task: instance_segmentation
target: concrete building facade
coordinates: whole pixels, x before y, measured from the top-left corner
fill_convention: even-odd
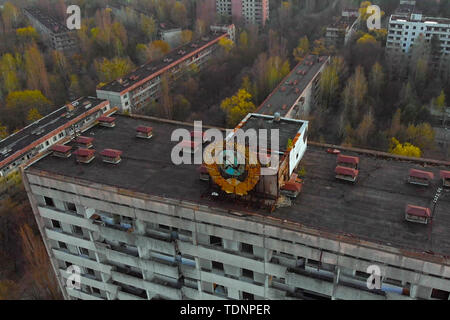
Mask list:
[[[450,275],[448,220],[450,201],[447,193],[443,193],[433,211],[433,230],[404,220],[404,205],[411,202],[420,205],[432,200],[435,193],[434,187],[425,189],[418,195],[416,187],[405,185],[403,177],[410,167],[421,167],[425,162],[431,171],[450,168],[450,163],[421,159],[402,159],[385,154],[353,149],[341,150],[361,157],[361,173],[365,177],[356,185],[339,183],[334,180],[335,156],[326,152],[327,146],[310,143],[305,155],[298,159],[308,165],[302,194],[289,205],[279,204],[271,210],[261,210],[253,200],[258,194],[240,200],[228,198],[198,179],[198,173],[193,166],[171,164],[168,156],[174,144],[169,138],[175,128],[193,129],[189,125],[171,121],[119,116],[115,128],[91,128],[95,149],[112,148],[123,150],[122,162],[116,165],[106,164],[97,159],[87,165],[76,165],[69,159],[45,158],[23,171],[25,187],[65,299],[120,299],[350,299],[449,299]],[[68,287],[68,268],[74,265],[81,267],[81,288]],[[153,128],[153,139],[133,141],[136,127],[144,124]],[[376,288],[368,288],[369,266],[379,267],[381,285]],[[255,118],[254,125],[274,124],[275,119]],[[297,131],[285,118],[284,134]],[[248,120],[243,125],[252,126]]]
[[[55,18],[48,15],[37,8],[25,8],[23,11],[25,15],[29,20],[34,28],[41,34],[44,40],[48,45],[48,46],[54,50],[72,53],[78,49],[78,45],[75,31],[70,30]]]

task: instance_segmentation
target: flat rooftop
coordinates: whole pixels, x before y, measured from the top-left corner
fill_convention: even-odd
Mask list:
[[[305,123],[304,121],[291,119],[281,118],[279,122],[273,120],[273,117],[269,117],[253,114],[252,113],[241,128],[243,131],[247,131],[249,129],[253,129],[257,130],[263,129],[267,130],[267,134],[268,140],[267,146],[270,150],[273,149],[271,145],[271,130],[278,130],[279,136],[279,151],[284,152],[286,151],[289,139],[294,140],[295,137]]]
[[[277,112],[281,114],[282,117],[287,114],[294,104],[317,74],[323,65],[328,62],[328,57],[324,56],[320,57],[312,55],[309,55],[290,72],[282,81],[279,85],[268,97],[255,112],[267,115],[272,115]]]
[[[390,21],[399,22],[423,23],[428,26],[432,27],[437,24],[442,25],[449,25],[450,23],[450,19],[448,18],[434,17],[428,17],[424,16],[419,20],[413,19],[411,15],[401,15],[395,14],[391,16]]]
[[[450,257],[450,193],[443,192],[434,212],[434,219],[432,225],[415,224],[404,220],[404,211],[407,204],[430,207],[439,185],[437,177],[429,188],[411,185],[405,182],[410,168],[433,171],[436,177],[441,169],[449,170],[450,166],[430,166],[425,169],[417,162],[396,160],[386,156],[375,156],[366,152],[344,152],[342,153],[360,157],[360,179],[354,184],[337,181],[333,175],[337,156],[328,153],[325,146],[309,146],[304,158],[306,177],[302,193],[291,207],[277,208],[274,213],[222,197],[218,199],[210,196],[211,192],[208,188],[208,184],[199,180],[198,166],[190,165],[173,165],[170,158],[171,151],[176,142],[171,142],[170,137],[173,130],[182,127],[193,131],[193,126],[182,125],[155,120],[144,120],[117,115],[116,128],[93,127],[83,134],[95,138],[94,145],[98,157],[88,165],[76,163],[73,157],[64,159],[48,156],[35,163],[26,170],[40,174],[49,173],[59,175],[67,179],[75,179],[129,190],[133,192],[193,202],[220,209],[240,211],[246,215],[246,219],[251,219],[251,213],[277,218],[283,221],[295,222],[315,230],[331,233],[336,237],[349,236],[355,240],[360,239],[416,252],[432,252]],[[102,150],[108,148],[123,150],[122,162],[117,165],[104,164],[98,155]],[[154,137],[149,140],[135,138],[135,130],[139,125],[152,126],[154,130]]]
[[[81,115],[90,109],[106,101],[107,100],[98,99],[94,97],[84,97],[77,100],[78,104],[74,109],[73,113],[68,115],[66,105],[60,108],[46,116],[31,124],[19,131],[11,135],[0,141],[0,162],[3,161],[15,153],[25,148],[35,141],[45,136],[54,130],[62,126],[69,121]],[[88,108],[85,108],[89,105],[92,105]]]
[[[200,38],[185,45],[179,47],[173,50],[160,59],[143,64],[132,72],[121,78],[108,83],[102,87],[97,89],[103,91],[117,92],[119,93],[128,89],[143,80],[159,72],[163,69],[173,64],[177,61],[193,53],[200,48],[213,42],[213,41],[226,34],[226,32],[210,32],[210,33]]]
[[[49,15],[38,8],[34,7],[30,7],[23,9],[26,11],[48,29],[55,33],[55,34],[60,33],[70,32],[71,30],[68,29],[66,25],[65,25],[59,21],[54,17]]]

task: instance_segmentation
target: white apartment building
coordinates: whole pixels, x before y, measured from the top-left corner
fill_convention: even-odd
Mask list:
[[[391,15],[389,23],[389,29],[387,39],[386,48],[388,53],[404,53],[409,54],[417,38],[422,35],[426,40],[427,42],[431,42],[433,36],[437,36],[439,38],[439,42],[442,56],[446,56],[450,55],[450,19],[425,17],[420,13],[413,13],[408,16],[400,15]]]

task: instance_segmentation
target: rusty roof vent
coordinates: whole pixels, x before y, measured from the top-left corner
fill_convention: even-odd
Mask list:
[[[101,152],[102,159],[103,157],[103,162],[114,164],[117,164],[121,162],[121,159],[122,151],[113,149],[106,149]]]
[[[421,207],[412,205],[407,205],[405,211],[405,220],[412,222],[426,224],[428,224],[431,219],[431,210],[428,208]]]
[[[61,158],[69,158],[71,155],[72,146],[61,145],[53,145],[51,148],[52,154],[53,156]]]
[[[95,158],[95,150],[91,149],[87,149],[81,148],[74,152],[74,154],[76,157],[77,162],[88,164],[89,163]]]
[[[93,145],[94,138],[90,137],[82,136],[80,136],[76,138],[75,143],[84,148],[88,149],[94,146]]]
[[[423,171],[415,169],[411,169],[409,172],[408,183],[413,184],[419,185],[428,186],[430,183],[434,178],[434,174],[431,172]]]
[[[98,121],[101,126],[108,127],[115,127],[115,122],[116,118],[112,117],[104,116],[98,118]]]
[[[136,137],[139,138],[148,139],[152,138],[153,134],[153,128],[151,127],[144,126],[140,126],[136,128]]]

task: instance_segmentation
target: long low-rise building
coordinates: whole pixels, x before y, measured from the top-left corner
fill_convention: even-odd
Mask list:
[[[104,99],[108,99],[113,105],[117,105],[122,112],[129,112],[140,108],[149,104],[153,100],[158,100],[160,96],[161,83],[164,75],[169,83],[177,79],[194,64],[201,69],[205,63],[210,60],[218,46],[221,39],[228,38],[234,41],[235,31],[234,25],[221,27],[211,27],[211,32],[192,42],[176,49],[172,51],[159,60],[149,62],[141,66],[129,74],[119,79],[113,81],[97,89],[97,97]]]
[[[448,299],[450,290],[450,196],[437,178],[426,187],[406,183],[410,169],[425,169],[438,177],[440,171],[449,171],[450,163],[421,159],[413,159],[371,151],[341,148],[341,153],[358,158],[359,180],[352,184],[335,179],[336,147],[310,143],[305,153],[307,122],[264,115],[248,115],[236,129],[279,129],[281,141],[292,140],[286,148],[281,142],[280,163],[270,163],[278,170],[274,183],[260,183],[246,196],[229,195],[214,183],[244,184],[251,189],[257,176],[234,166],[208,170],[200,180],[198,166],[186,164],[176,165],[171,160],[172,150],[178,142],[171,141],[173,130],[180,129],[195,130],[190,124],[153,118],[116,116],[115,127],[93,127],[84,134],[95,138],[93,157],[88,164],[69,159],[47,156],[23,171],[24,183],[55,272],[66,299],[326,299]],[[405,208],[414,208],[428,207],[427,213],[432,222],[426,225],[405,220]],[[259,187],[276,190],[277,204],[267,208],[263,202],[266,195]],[[69,286],[68,277],[73,280],[71,266],[80,267],[80,287]],[[379,282],[375,286],[367,285],[373,269]],[[282,196],[282,190],[301,193],[295,198]],[[136,131],[146,132],[150,139],[136,138]],[[115,163],[106,162],[100,156],[114,156]],[[301,179],[296,175],[300,166],[303,170]],[[202,181],[210,174],[209,182]]]
[[[318,94],[319,82],[321,75],[324,69],[330,62],[330,57],[326,56],[321,56],[309,55],[304,60],[297,64],[295,68],[288,74],[278,86],[266,99],[257,110],[258,113],[270,115],[277,113],[284,117],[293,118],[299,118],[308,116],[312,106],[314,106]]]
[[[60,144],[69,140],[76,134],[85,130],[94,125],[99,117],[114,112],[118,108],[112,109],[108,101],[91,97],[83,97],[58,109],[50,114],[36,121],[19,131],[7,137],[0,142],[0,177],[7,179],[13,173],[15,173],[20,166],[28,163],[40,155],[44,153],[55,144]]]

